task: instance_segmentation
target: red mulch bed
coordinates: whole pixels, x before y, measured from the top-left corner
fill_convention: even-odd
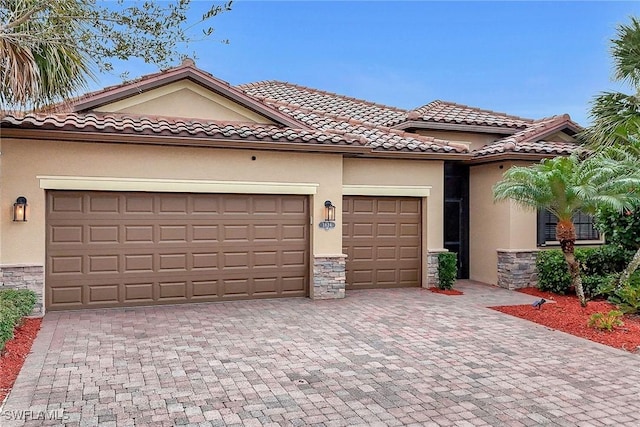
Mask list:
[[[7,395],[10,391],[18,375],[31,348],[33,342],[40,328],[42,320],[41,318],[29,318],[24,320],[23,324],[15,329],[14,334],[14,338],[7,342],[0,358],[0,403],[2,403]]]
[[[429,290],[434,293],[449,295],[461,295],[465,294],[461,291],[456,290],[452,289],[448,290],[443,290],[436,287],[430,287]]]
[[[617,308],[606,301],[589,301],[587,307],[581,307],[576,295],[559,295],[548,292],[543,292],[535,288],[524,288],[517,291],[542,298],[548,301],[539,310],[530,305],[506,306],[491,307],[492,309],[521,318],[586,339],[632,352],[636,352],[640,343],[640,316],[626,314],[623,318],[624,326],[616,327],[612,332],[603,331],[587,326],[590,315],[597,312],[606,313]]]

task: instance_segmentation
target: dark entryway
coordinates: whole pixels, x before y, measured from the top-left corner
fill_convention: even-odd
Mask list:
[[[458,254],[458,278],[465,279],[469,278],[469,170],[468,166],[458,163],[450,162],[445,162],[445,181],[444,190],[445,194],[444,213],[444,247],[450,251]]]

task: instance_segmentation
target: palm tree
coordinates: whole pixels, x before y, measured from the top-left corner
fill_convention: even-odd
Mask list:
[[[621,211],[631,206],[635,199],[630,189],[640,184],[640,177],[630,173],[622,164],[600,154],[582,160],[578,152],[568,157],[559,157],[543,160],[539,163],[526,167],[511,167],[504,175],[502,180],[493,187],[495,201],[512,200],[524,207],[538,210],[546,209],[557,218],[556,237],[559,242],[572,278],[572,283],[582,306],[586,306],[579,265],[574,252],[576,233],[573,217],[580,212],[593,214],[598,207],[604,206]]]
[[[611,40],[612,45],[611,52],[614,63],[614,80],[630,85],[634,93],[628,94],[617,92],[604,92],[596,97],[592,103],[590,115],[593,124],[581,134],[595,147],[608,146],[615,144],[627,144],[629,136],[640,135],[640,21],[632,17],[630,23],[618,25],[617,38]]]
[[[81,50],[78,38],[83,21],[71,18],[80,14],[80,2],[73,0],[62,0],[54,2],[47,2],[40,0],[23,0],[3,3],[0,30],[0,105],[3,109],[12,108],[35,108],[71,95],[77,90],[86,87],[87,77],[92,77],[90,66],[91,62]]]
[[[593,124],[581,134],[593,148],[608,151],[608,156],[623,162],[632,170],[637,170],[640,163],[640,21],[632,17],[630,24],[622,24],[618,26],[616,38],[611,41],[612,45],[611,52],[614,63],[614,79],[630,85],[634,93],[628,94],[617,92],[605,92],[596,97],[593,102],[590,114]],[[640,265],[640,247],[621,275],[620,282],[621,286],[627,284],[631,275]]]

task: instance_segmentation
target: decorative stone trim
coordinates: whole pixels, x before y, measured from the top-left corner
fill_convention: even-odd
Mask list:
[[[314,257],[313,276],[313,285],[310,294],[311,299],[337,299],[345,297],[346,269],[346,255],[341,254],[339,255],[322,255]]]
[[[498,277],[498,286],[511,290],[526,287],[533,287],[537,286],[537,277],[536,258],[539,250],[535,249],[519,250],[507,250],[497,249],[498,261],[497,260]]]
[[[40,316],[44,314],[43,292],[44,286],[44,267],[40,265],[6,265],[0,267],[0,289],[5,289],[9,288],[16,289],[29,289],[36,293],[37,298],[35,307],[31,314],[34,316]]]
[[[426,261],[427,281],[423,285],[424,288],[433,287],[437,287],[439,278],[438,271],[438,255],[449,251],[446,249],[428,249],[426,256]]]

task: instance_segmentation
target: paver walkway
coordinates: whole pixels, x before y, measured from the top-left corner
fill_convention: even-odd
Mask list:
[[[31,416],[59,416],[65,420],[29,421],[25,425],[60,424],[88,426],[179,425],[338,425],[509,425],[640,425],[640,356],[596,344],[484,308],[496,304],[529,303],[535,298],[487,286],[464,283],[457,286],[467,293],[463,296],[438,295],[422,289],[352,291],[345,300],[315,301],[304,298],[54,313],[45,316],[43,327],[15,387],[0,415],[1,426],[22,425],[9,419],[27,410]]]

